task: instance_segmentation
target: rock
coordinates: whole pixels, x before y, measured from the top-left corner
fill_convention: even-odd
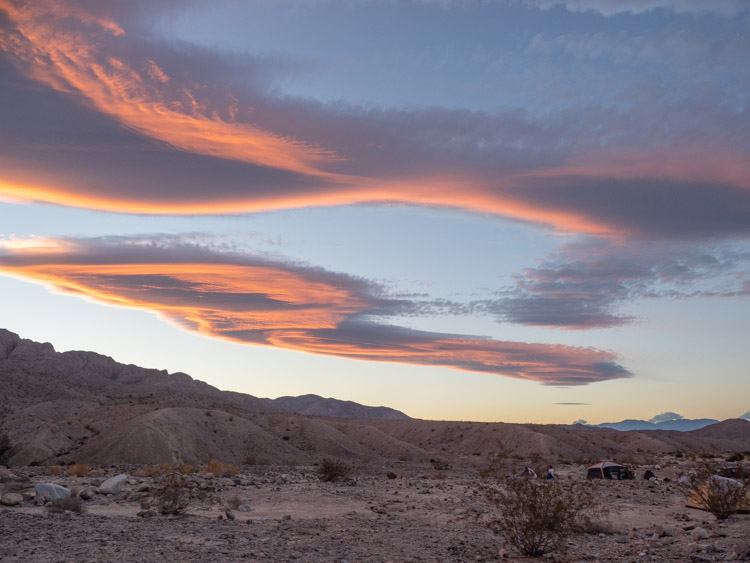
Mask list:
[[[0,504],[7,506],[15,506],[19,504],[23,501],[23,495],[16,493],[5,493],[0,498]]]
[[[68,489],[54,483],[39,483],[35,487],[36,498],[43,500],[47,498],[53,500],[71,497],[71,491]]]
[[[149,509],[150,510],[142,510],[137,513],[137,516],[143,518],[150,518],[155,516],[156,514],[154,511]]]
[[[94,490],[86,488],[87,489],[82,489],[79,493],[79,497],[84,500],[90,500],[94,498],[95,492]]]
[[[249,512],[252,510],[251,509],[250,505],[246,504],[240,504],[237,508],[238,511],[241,512]]]
[[[386,474],[387,478],[392,480],[397,478],[397,474],[396,473],[392,471],[388,471]]]
[[[707,539],[711,536],[708,531],[700,527],[699,527],[692,530],[690,534],[691,539],[697,542],[698,541]]]
[[[225,515],[227,519],[233,521],[236,519],[236,515],[235,514],[231,509],[227,508],[225,511]]]
[[[745,541],[739,539],[734,541],[732,548],[735,554],[740,557],[750,556],[750,545]]]
[[[117,494],[122,488],[127,479],[127,474],[120,474],[110,478],[106,480],[100,485],[98,489],[99,493],[104,494]]]

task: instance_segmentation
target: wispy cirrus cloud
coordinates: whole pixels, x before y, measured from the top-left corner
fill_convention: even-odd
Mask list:
[[[269,55],[230,55],[153,37],[143,23],[148,3],[71,2],[2,2],[1,70],[3,74],[0,196],[122,212],[153,213],[236,213],[293,207],[388,202],[456,207],[544,224],[563,231],[610,236],[684,237],[729,236],[750,232],[750,165],[747,130],[741,99],[715,104],[722,89],[704,80],[683,100],[650,99],[607,107],[593,102],[534,115],[520,109],[502,108],[493,113],[439,108],[384,108],[292,98],[281,95],[273,77],[294,70],[294,62]],[[602,55],[634,61],[651,43],[598,41]],[[160,10],[180,11],[181,3],[160,2]],[[549,42],[541,38],[535,46],[538,56]],[[569,54],[578,58],[588,50],[580,45]],[[700,54],[713,53],[714,43],[700,47]],[[743,81],[742,65],[728,65]],[[734,51],[743,53],[741,40],[733,40]],[[734,78],[722,75],[719,84]],[[609,84],[606,74],[598,82]]]
[[[750,295],[750,252],[734,246],[699,246],[675,243],[650,244],[645,246],[626,246],[602,240],[591,239],[583,242],[564,245],[536,267],[526,269],[517,275],[515,287],[502,291],[497,299],[474,303],[476,308],[498,316],[504,321],[526,325],[573,329],[609,328],[631,323],[637,320],[620,312],[628,303],[639,299],[664,298],[734,297]]]
[[[447,367],[465,371],[484,372],[553,385],[575,385],[631,376],[612,353],[591,348],[503,341],[464,335],[442,334],[405,328],[375,320],[419,311],[425,303],[389,297],[381,286],[370,281],[309,266],[237,252],[219,251],[210,245],[197,245],[195,236],[182,242],[179,237],[155,237],[137,238],[113,237],[93,239],[6,240],[0,247],[0,272],[45,284],[53,289],[112,305],[149,310],[186,329],[215,338],[361,360]]]
[[[626,13],[635,14],[641,14],[660,9],[670,10],[680,14],[701,14],[712,13],[724,16],[734,16],[748,10],[747,4],[741,0],[715,0],[708,2],[701,0],[522,0],[527,5],[547,9],[557,6],[563,6],[571,12],[580,12],[593,11],[608,16]]]

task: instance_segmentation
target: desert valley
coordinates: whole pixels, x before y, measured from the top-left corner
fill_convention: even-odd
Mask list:
[[[0,477],[0,560],[7,561],[460,561],[525,560],[523,555],[490,527],[499,510],[488,493],[504,477],[531,466],[542,477],[550,464],[556,469],[555,487],[585,486],[609,512],[589,530],[568,538],[562,547],[544,554],[543,559],[562,561],[704,561],[747,560],[750,556],[750,518],[744,513],[720,521],[707,511],[686,507],[689,486],[679,480],[705,461],[727,466],[750,456],[750,422],[736,418],[687,432],[659,430],[623,431],[574,425],[551,425],[415,420],[393,409],[369,407],[312,396],[271,400],[219,390],[185,375],[124,365],[92,352],[56,352],[51,344],[36,343],[0,329],[0,434],[3,438]],[[636,469],[634,481],[585,480],[585,466],[603,459],[615,459]],[[177,478],[187,493],[184,510],[161,513],[159,495],[170,477]],[[67,489],[78,504],[54,510],[51,483]],[[328,480],[326,463],[346,469]],[[641,478],[647,469],[657,476],[652,480]]]

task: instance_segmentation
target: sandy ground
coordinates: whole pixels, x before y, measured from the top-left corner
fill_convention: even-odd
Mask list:
[[[142,516],[144,503],[151,502],[146,486],[153,490],[154,480],[132,474],[120,494],[96,496],[85,503],[85,514],[52,514],[31,499],[12,507],[0,506],[0,562],[121,561],[287,561],[366,562],[527,560],[486,526],[497,510],[481,491],[489,483],[474,470],[450,469],[438,472],[426,465],[355,469],[351,483],[320,482],[315,467],[243,467],[234,478],[197,478],[205,486],[203,500],[195,500],[184,516]],[[567,551],[546,556],[551,561],[704,561],[747,560],[750,537],[750,516],[740,515],[721,523],[705,512],[684,507],[686,492],[674,480],[592,482],[611,511],[610,521],[596,532],[570,538]],[[101,478],[65,478],[35,474],[30,467],[27,482],[14,481],[24,470],[5,471],[2,489],[30,493],[37,482],[57,482],[77,490],[93,489],[107,476],[116,474],[124,468],[111,468]],[[579,467],[558,468],[557,487],[583,478]],[[241,504],[230,513],[234,520],[227,518],[226,507]],[[390,480],[385,473],[395,471],[399,477]]]

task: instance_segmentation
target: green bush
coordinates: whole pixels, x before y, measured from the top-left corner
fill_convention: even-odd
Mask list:
[[[607,510],[598,502],[591,483],[577,482],[562,482],[510,477],[501,481],[500,487],[487,487],[486,492],[488,498],[499,510],[499,515],[489,523],[490,529],[504,537],[509,544],[526,556],[539,556],[550,551],[563,551],[566,547],[566,540],[572,535],[605,528]]]

